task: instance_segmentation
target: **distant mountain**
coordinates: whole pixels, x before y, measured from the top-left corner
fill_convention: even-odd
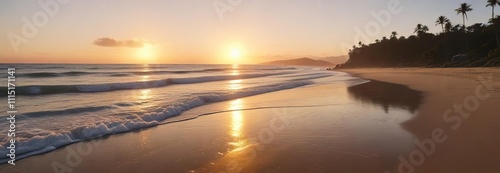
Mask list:
[[[332,66],[336,65],[329,62],[321,60],[316,60],[309,58],[297,58],[299,59],[282,60],[266,62],[265,62],[261,64],[270,65],[281,65],[298,66]]]
[[[329,62],[333,64],[341,64],[345,63],[348,59],[348,55],[343,55],[341,56],[335,56],[322,58],[318,59],[320,60]]]

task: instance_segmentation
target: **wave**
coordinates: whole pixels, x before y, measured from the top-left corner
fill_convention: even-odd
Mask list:
[[[74,93],[85,93],[104,92],[120,90],[142,89],[149,88],[163,87],[168,85],[177,84],[188,84],[218,81],[239,79],[252,78],[263,77],[268,76],[288,74],[288,73],[283,72],[281,73],[250,74],[237,75],[239,76],[231,75],[209,76],[194,77],[180,78],[172,78],[156,80],[146,81],[133,82],[117,83],[93,84],[81,85],[51,85],[29,86],[24,86],[16,87],[16,95],[44,95],[51,94]],[[0,92],[0,97],[4,97],[7,96],[7,92]],[[0,87],[0,91],[7,91],[7,87]]]
[[[300,77],[309,76],[320,75],[324,75],[325,73],[326,72],[323,72],[319,73],[311,73],[301,74],[297,74],[287,75],[279,76],[277,77],[286,78]],[[336,75],[335,73],[327,73],[331,76]]]
[[[115,73],[117,74],[111,74],[107,76],[116,77],[131,76],[131,74],[121,73],[120,73]]]
[[[318,79],[333,76],[330,74],[317,74],[315,75],[311,75],[306,77],[306,76],[300,78],[290,79],[293,81],[308,80]]]
[[[169,74],[169,73],[173,74],[177,74],[194,73],[212,72],[223,71],[227,71],[231,69],[227,68],[222,68],[220,69],[212,69],[194,70],[188,70],[170,71],[144,71],[130,72],[130,74],[137,75],[147,75],[164,74]]]
[[[35,136],[28,139],[22,139],[16,140],[16,159],[19,160],[34,155],[48,152],[69,144],[82,141],[101,137],[114,134],[127,132],[160,125],[163,120],[179,115],[184,112],[195,107],[215,102],[225,101],[244,97],[299,87],[312,84],[312,81],[285,81],[284,83],[255,87],[246,88],[236,93],[228,92],[204,93],[194,94],[187,98],[180,100],[175,103],[157,109],[157,111],[143,114],[134,119],[125,119],[117,121],[103,121],[72,128],[62,132],[53,132],[47,135],[41,136]],[[10,143],[4,142],[0,151],[0,163],[6,163],[9,159],[6,155],[8,152],[5,147]],[[69,110],[51,111],[57,113]],[[33,112],[31,116],[37,116]],[[103,109],[98,108],[93,111]]]
[[[78,76],[90,74],[93,74],[93,72],[72,71],[71,71],[69,72],[64,72],[60,73],[52,72],[40,72],[30,73],[20,74],[17,76],[21,77],[38,78],[56,77],[69,76]]]
[[[94,107],[84,107],[72,108],[60,110],[45,111],[33,112],[25,113],[21,115],[17,116],[22,119],[25,118],[37,118],[49,116],[56,116],[73,114],[78,113],[89,112],[93,112],[107,109],[111,109],[115,107],[109,106],[98,106]]]
[[[136,75],[149,75],[172,74],[179,74],[196,73],[215,72],[226,71],[235,70],[231,68],[214,68],[212,69],[190,70],[165,71],[158,70],[150,71],[135,71],[113,72],[92,72],[80,71],[58,72],[42,72],[24,73],[18,74],[19,77],[34,78],[48,78],[59,77],[78,76],[89,75],[102,74],[107,75],[113,77],[118,77]],[[291,70],[296,68],[281,68],[277,69],[258,69],[262,71],[271,70]],[[241,71],[246,70],[252,70],[250,69],[237,69]]]
[[[107,69],[105,70],[114,69],[163,69],[167,69],[172,67],[176,67],[178,68],[184,65],[174,65],[170,64],[172,65],[149,66],[145,67],[146,66],[138,65],[140,66],[135,65],[131,66],[95,66],[84,68],[87,69],[95,70],[102,69]],[[256,65],[252,66],[241,66],[237,69],[240,70],[291,70],[298,69],[294,67],[276,66],[259,66],[261,65],[255,66]],[[224,66],[220,68],[202,69],[207,66],[205,65],[201,65],[197,67],[200,69],[209,71],[212,70],[234,70],[234,68],[230,66],[233,66],[231,65],[224,65]],[[259,68],[254,68],[257,67]]]

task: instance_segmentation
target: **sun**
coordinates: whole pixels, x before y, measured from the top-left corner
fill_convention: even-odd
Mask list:
[[[240,49],[236,48],[232,48],[230,53],[231,57],[231,58],[236,59],[242,58],[241,57],[241,53]]]
[[[156,55],[156,51],[155,53],[154,47],[153,47],[150,45],[146,45],[144,46],[137,51],[137,55],[139,58],[148,59],[154,58]]]

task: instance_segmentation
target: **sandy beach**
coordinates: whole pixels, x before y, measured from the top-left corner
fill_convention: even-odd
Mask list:
[[[210,172],[416,172],[500,172],[500,148],[499,106],[500,100],[500,68],[474,69],[415,69],[356,69],[343,71],[362,78],[328,84],[304,87],[254,96],[197,107],[182,114],[177,118],[194,117],[190,120],[172,123],[176,118],[163,122],[168,124],[130,133],[120,134],[69,145],[58,150],[18,161],[16,166],[0,165],[0,172]]]
[[[446,141],[436,145],[436,150],[430,154],[420,166],[414,166],[417,172],[500,172],[500,167],[497,163],[500,158],[500,140],[496,137],[500,132],[498,124],[500,120],[499,109],[500,97],[500,68],[460,68],[432,69],[410,68],[408,69],[365,69],[343,70],[359,77],[405,85],[411,88],[425,93],[424,104],[420,107],[417,115],[409,121],[403,123],[404,128],[421,140],[431,138],[433,130],[437,128],[443,129],[448,137]],[[449,110],[454,112],[446,114]]]

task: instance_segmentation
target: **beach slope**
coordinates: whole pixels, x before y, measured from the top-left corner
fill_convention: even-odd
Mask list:
[[[369,69],[347,69],[342,71],[367,79],[406,85],[413,89],[424,92],[425,96],[424,102],[420,107],[417,115],[412,119],[404,123],[404,128],[414,134],[421,141],[428,141],[441,130],[445,132],[438,141],[434,140],[435,147],[430,144],[424,147],[418,146],[411,152],[402,157],[409,162],[398,166],[403,170],[421,172],[500,172],[500,165],[496,163],[500,162],[500,138],[498,138],[500,131],[500,68],[408,68],[373,68]],[[420,151],[426,155],[421,162],[419,158]],[[414,157],[413,163],[409,157]],[[421,149],[427,147],[428,149]]]

